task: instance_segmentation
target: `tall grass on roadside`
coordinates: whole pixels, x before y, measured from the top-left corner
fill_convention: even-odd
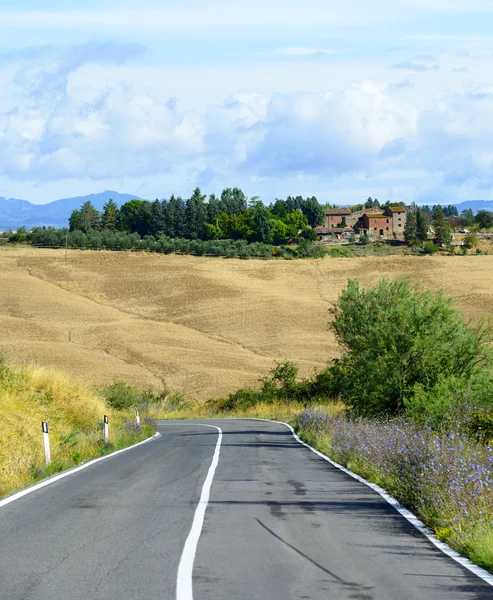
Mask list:
[[[117,411],[107,407],[103,399],[63,373],[50,369],[30,366],[9,368],[0,363],[0,417],[2,425],[0,432],[0,498],[40,479],[117,449],[127,446],[152,435],[153,427],[145,422],[142,427],[134,427],[134,412]],[[45,466],[41,421],[49,421],[51,453],[52,462],[49,466]],[[110,435],[108,444],[104,442],[101,427],[104,414],[110,415]]]
[[[336,461],[384,488],[411,510],[436,532],[438,537],[485,568],[493,570],[493,450],[490,444],[480,444],[460,432],[438,433],[425,426],[418,426],[400,418],[373,420],[336,417],[321,411],[308,410],[300,414],[297,424],[300,436]]]

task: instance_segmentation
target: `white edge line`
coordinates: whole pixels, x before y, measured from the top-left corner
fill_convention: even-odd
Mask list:
[[[154,440],[161,436],[161,433],[156,433],[151,437],[136,444],[97,458],[83,464],[79,466],[65,471],[59,474],[11,495],[0,501],[0,508],[31,493],[62,479],[85,469],[99,462],[113,457],[127,451]]]
[[[299,438],[295,432],[292,426],[284,422],[267,419],[255,418],[251,417],[242,420],[257,420],[281,424],[289,428],[295,439],[301,444],[338,469],[374,490],[426,537],[440,550],[455,561],[493,587],[493,574],[478,566],[454,550],[444,542],[440,541],[428,527],[412,513],[398,502],[398,501],[385,490],[379,486],[370,482],[353,472],[334,461]]]
[[[193,567],[199,539],[201,534],[206,510],[209,500],[211,488],[216,468],[219,461],[220,450],[223,434],[222,429],[213,425],[194,423],[196,425],[200,425],[218,430],[218,437],[213,458],[203,485],[201,495],[195,513],[191,529],[185,543],[178,567],[176,591],[176,600],[193,600]]]

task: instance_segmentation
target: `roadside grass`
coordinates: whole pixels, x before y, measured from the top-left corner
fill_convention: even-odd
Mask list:
[[[178,393],[165,400],[161,406],[151,411],[152,418],[158,420],[210,419],[231,418],[258,418],[285,422],[295,426],[299,416],[304,411],[304,402],[289,402],[278,400],[270,402],[261,402],[251,406],[229,409],[217,408],[215,400],[203,403],[185,402]],[[333,416],[338,416],[346,409],[342,403],[321,404],[315,403],[310,404],[311,408],[324,411]]]
[[[154,433],[152,423],[144,421],[141,427],[135,426],[135,412],[110,410],[101,397],[63,373],[52,369],[30,366],[8,368],[0,364],[0,418],[2,425],[0,432],[0,498],[66,469],[145,439]],[[49,421],[51,460],[50,466],[45,464],[41,421]],[[109,416],[109,443],[103,441],[102,424],[104,414]]]

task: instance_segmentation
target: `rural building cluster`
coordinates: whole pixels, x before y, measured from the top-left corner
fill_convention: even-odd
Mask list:
[[[379,208],[369,208],[353,212],[348,208],[325,208],[325,220],[323,226],[315,228],[320,240],[335,238],[340,239],[355,234],[367,236],[371,238],[396,239],[403,240],[406,221],[407,209],[402,206],[390,206],[386,211]]]

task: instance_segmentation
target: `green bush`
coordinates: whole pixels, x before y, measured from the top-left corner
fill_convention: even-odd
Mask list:
[[[468,377],[460,377],[453,375],[441,377],[431,389],[427,389],[421,384],[416,384],[404,402],[406,413],[415,422],[428,425],[435,429],[456,430],[458,422],[467,423],[465,433],[469,433],[470,412],[481,414],[493,409],[493,378],[491,372],[487,369],[481,369]]]
[[[331,247],[326,249],[326,253],[330,256],[334,258],[344,258],[348,257],[349,253],[349,249],[346,247],[339,247],[335,246],[337,247]]]
[[[345,352],[337,363],[344,401],[359,415],[368,416],[398,413],[420,393],[429,393],[444,378],[453,376],[465,381],[469,380],[491,362],[490,342],[492,338],[492,328],[483,321],[474,326],[463,321],[451,298],[446,297],[444,293],[428,291],[406,278],[394,281],[382,280],[374,289],[362,290],[356,280],[351,280],[340,296],[337,305],[330,311],[334,319],[330,325]]]
[[[143,395],[135,388],[122,381],[115,381],[115,382],[105,387],[100,392],[109,406],[117,410],[125,410],[131,408],[140,406],[143,402]]]
[[[423,249],[425,253],[429,254],[433,254],[437,253],[440,249],[440,247],[432,242],[428,241],[423,244]]]

